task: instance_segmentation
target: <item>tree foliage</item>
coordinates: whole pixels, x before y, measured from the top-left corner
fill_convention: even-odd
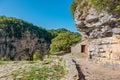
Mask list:
[[[51,34],[46,30],[41,27],[36,26],[31,23],[24,21],[20,19],[17,19],[12,17],[0,16],[0,30],[4,31],[2,33],[2,34],[11,38],[14,36],[15,38],[20,39],[21,39],[23,34],[27,31],[29,31],[31,35],[35,35],[40,38],[44,38],[47,42],[50,42],[52,38]]]
[[[57,29],[52,29],[47,31],[50,32],[52,36],[52,39],[59,35],[60,33],[69,32],[70,32],[70,31],[64,28],[61,28]]]
[[[66,33],[61,33],[56,37],[52,40],[52,42],[50,46],[50,53],[53,53],[61,51],[65,51],[71,48],[70,47],[70,46],[75,43],[79,42],[81,39],[80,34],[79,33],[69,32],[64,32]]]

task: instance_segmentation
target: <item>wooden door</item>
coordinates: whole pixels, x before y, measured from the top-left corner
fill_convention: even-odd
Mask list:
[[[85,53],[85,45],[81,45],[81,53]]]

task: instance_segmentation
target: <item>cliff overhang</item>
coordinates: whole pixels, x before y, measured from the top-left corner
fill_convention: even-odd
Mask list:
[[[110,10],[108,10],[111,9],[113,8],[111,6],[110,8],[108,9],[105,9],[107,8],[107,4],[106,4],[106,8],[103,9],[102,10],[98,10],[98,7],[99,5],[95,7],[96,4],[95,4],[94,0],[74,0],[78,2],[75,3],[78,3],[75,8],[76,8],[73,13],[74,13],[74,20],[77,28],[80,32],[83,38],[99,38],[110,37],[114,35],[115,34],[120,34],[120,14],[118,13],[116,12],[118,11],[111,11],[110,13]],[[120,6],[117,4],[116,2],[116,6]],[[102,3],[101,1],[101,5],[102,7]],[[119,4],[120,2],[120,1],[118,2]],[[114,0],[110,0],[112,1]],[[94,6],[93,4],[94,2]]]

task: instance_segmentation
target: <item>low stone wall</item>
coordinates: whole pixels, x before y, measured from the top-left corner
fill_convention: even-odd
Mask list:
[[[95,63],[99,64],[103,66],[111,68],[116,70],[120,70],[120,61],[114,60],[110,60],[106,58],[97,57],[93,57],[92,61]]]
[[[96,63],[98,63],[105,66],[110,67],[114,69],[120,70],[120,41],[118,37],[119,36],[115,36],[111,37],[108,37],[99,39],[95,39],[91,41],[90,42],[88,48],[88,54],[90,59]]]
[[[115,36],[112,37],[110,37],[97,39],[90,41],[88,48],[88,54],[93,56],[106,58],[111,59],[117,60],[120,59],[119,55],[120,57],[120,43],[119,39]]]

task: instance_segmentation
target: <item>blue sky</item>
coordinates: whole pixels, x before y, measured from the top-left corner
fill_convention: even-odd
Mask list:
[[[0,0],[0,15],[2,15],[14,17],[19,18],[32,23],[35,25],[40,26],[47,29],[54,29],[61,28],[65,28],[72,31],[77,31],[76,26],[75,28],[74,22],[70,13],[69,9],[70,3],[71,5],[72,0]]]

